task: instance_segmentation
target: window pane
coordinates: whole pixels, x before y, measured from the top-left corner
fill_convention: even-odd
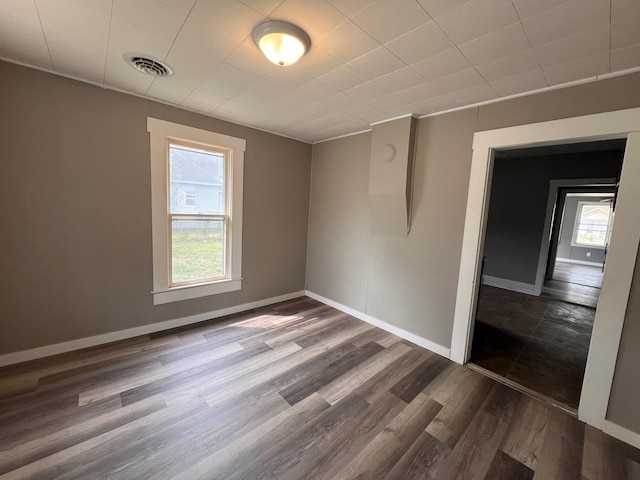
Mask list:
[[[216,219],[172,218],[172,284],[224,276],[224,221]]]
[[[225,163],[224,154],[194,149],[178,145],[170,145],[169,149],[170,159],[170,213],[177,214],[183,213],[204,214],[224,214],[224,184],[225,174],[224,169]]]
[[[576,236],[576,243],[595,246],[604,246],[606,241],[608,226],[610,215],[610,205],[605,203],[599,204],[583,204],[580,208],[578,230]]]

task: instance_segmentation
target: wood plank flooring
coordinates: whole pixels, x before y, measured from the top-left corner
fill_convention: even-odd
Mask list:
[[[556,262],[553,274],[553,279],[564,282],[580,285],[601,288],[603,276],[603,271],[601,266],[594,266],[577,264],[556,260]]]
[[[580,305],[595,309],[598,303],[601,289],[599,288],[581,285],[551,279],[544,282],[540,297],[549,299],[562,301],[576,305]]]
[[[471,362],[521,386],[531,390],[572,409],[578,408],[595,314],[595,309],[542,297],[538,297],[494,287],[481,285],[472,348]]]
[[[552,279],[546,279],[543,286],[541,296],[546,298],[564,301],[569,303],[586,306],[595,309],[599,299],[603,276],[602,267],[597,267],[573,264],[557,260]]]
[[[571,416],[435,354],[310,299],[302,298],[219,320],[0,369],[0,479],[8,479],[296,479],[615,479],[636,478],[640,468],[640,452],[582,423]]]

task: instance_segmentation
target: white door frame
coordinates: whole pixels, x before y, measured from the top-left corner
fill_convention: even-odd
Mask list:
[[[627,138],[614,224],[600,298],[596,313],[578,413],[582,421],[601,429],[605,420],[631,284],[640,237],[640,217],[637,213],[637,207],[640,203],[640,143],[640,108],[629,109],[480,132],[475,133],[465,224],[451,346],[451,359],[462,364],[468,360],[470,353],[477,293],[480,280],[480,273],[494,150],[619,138]]]

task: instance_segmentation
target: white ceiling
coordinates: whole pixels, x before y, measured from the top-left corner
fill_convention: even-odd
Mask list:
[[[633,68],[640,67],[640,0],[195,0],[0,0],[0,57],[102,85],[150,97],[218,117],[312,142],[367,129],[371,123],[409,113],[424,115]],[[288,20],[305,29],[312,39],[311,51],[294,66],[278,67],[268,62],[252,42],[251,29],[268,18]],[[152,78],[129,67],[123,59],[124,52],[140,52],[163,60],[176,72],[170,78]]]

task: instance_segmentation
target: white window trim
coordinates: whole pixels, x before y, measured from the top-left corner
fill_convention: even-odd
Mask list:
[[[572,236],[571,243],[571,247],[579,247],[584,248],[604,250],[609,238],[610,229],[611,221],[611,212],[609,213],[609,217],[608,221],[607,228],[604,245],[595,245],[577,242],[578,231],[580,224],[581,210],[584,205],[597,205],[599,202],[589,201],[579,201],[578,203]]]
[[[167,303],[240,290],[242,279],[242,229],[244,154],[246,147],[246,140],[148,117],[147,122],[147,129],[150,134],[152,212],[153,272],[153,301],[154,305]],[[228,232],[230,251],[228,258],[227,278],[220,280],[189,285],[170,287],[169,268],[169,253],[168,196],[167,192],[168,178],[168,149],[169,139],[181,140],[189,142],[218,147],[230,150],[230,190],[227,194],[231,202],[229,228]]]

